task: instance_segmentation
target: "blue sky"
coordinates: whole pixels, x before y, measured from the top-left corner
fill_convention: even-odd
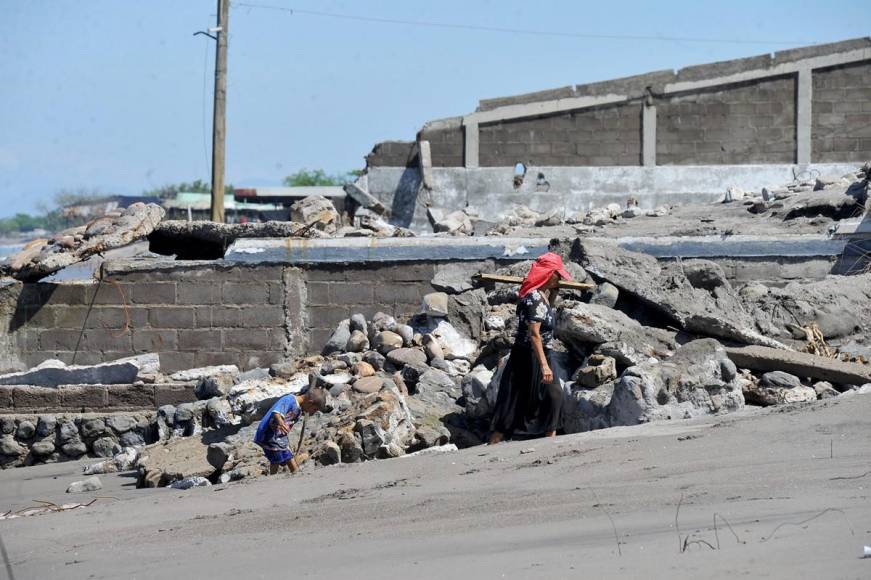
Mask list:
[[[283,176],[304,167],[340,171],[364,167],[364,155],[381,139],[411,139],[426,120],[471,112],[477,100],[763,53],[808,43],[829,42],[868,35],[865,0],[798,1],[660,2],[625,0],[620,2],[480,0],[401,1],[397,0],[250,0],[256,4],[369,17],[586,34],[728,39],[732,42],[703,42],[582,38],[438,28],[361,21],[235,5],[231,12],[229,57],[227,179],[235,185],[278,184]],[[172,182],[208,179],[214,51],[211,40],[191,34],[214,24],[215,0],[0,0],[0,201],[0,216],[32,210],[62,189],[131,194]]]

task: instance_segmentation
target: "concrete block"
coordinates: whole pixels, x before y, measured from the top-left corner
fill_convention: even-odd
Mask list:
[[[307,309],[309,325],[313,328],[324,328],[332,331],[342,320],[350,317],[350,312],[348,306],[312,306]]]
[[[132,342],[132,333],[129,329],[125,331],[115,331],[108,329],[97,330],[93,329],[84,331],[81,349],[88,351],[118,351],[132,353],[133,349]]]
[[[157,408],[155,396],[155,385],[118,385],[107,388],[107,401],[106,406],[110,408],[128,409],[149,408]]]
[[[239,326],[249,328],[266,327],[273,328],[282,327],[285,323],[285,316],[284,309],[279,306],[263,306],[259,307],[254,307],[242,308],[240,315],[240,321]]]
[[[422,297],[418,286],[413,284],[393,284],[375,287],[374,303],[383,305],[402,304],[419,304]]]
[[[174,350],[178,348],[178,334],[176,330],[164,329],[134,329],[132,332],[133,350],[137,352],[158,352],[168,350]]]
[[[138,328],[145,327],[148,319],[148,309],[140,307],[139,308],[131,307],[100,306],[92,309],[85,322],[85,329],[120,329],[133,327]]]
[[[132,284],[119,282],[111,283],[105,279],[102,284],[99,284],[91,288],[86,294],[86,301],[95,305],[122,305],[131,301],[132,289]]]
[[[195,367],[227,365],[240,365],[240,356],[238,352],[234,351],[213,352],[203,351],[199,351],[195,353]]]
[[[51,308],[54,312],[54,325],[57,328],[72,329],[80,329],[84,326],[88,310],[87,306],[70,306],[60,305],[45,308]]]
[[[48,303],[55,305],[83,305],[87,304],[86,299],[89,295],[88,292],[96,285],[93,283],[76,284],[70,283],[63,284],[39,284],[45,288]]]
[[[212,306],[210,314],[210,327],[217,328],[237,327],[241,326],[243,307],[233,306]]]
[[[97,409],[106,407],[108,403],[108,387],[104,385],[65,385],[58,388],[60,397],[58,406],[68,409]]]
[[[271,281],[267,282],[269,298],[269,304],[274,305],[283,305],[285,292],[282,281]]]
[[[334,282],[321,282],[311,281],[306,284],[308,303],[313,306],[330,304],[329,288]]]
[[[151,328],[180,328],[178,329],[191,328],[194,326],[194,312],[192,308],[188,307],[156,307],[149,310],[148,320]]]
[[[176,303],[176,283],[172,282],[141,282],[133,285],[132,302],[140,304],[158,304],[171,305]]]
[[[374,293],[372,285],[352,282],[344,283],[331,283],[329,290],[330,303],[336,305],[369,304],[373,302]]]
[[[177,286],[177,303],[191,305],[204,305],[219,304],[221,301],[221,287],[220,283],[189,283],[179,282]]]
[[[223,329],[223,340],[224,350],[228,351],[233,350],[243,351],[252,350],[269,350],[273,343],[268,329]]]
[[[160,384],[155,386],[155,406],[158,408],[165,405],[171,405],[176,406],[182,403],[197,401],[194,385],[172,384]]]
[[[224,282],[222,292],[222,303],[227,304],[252,305],[260,305],[268,303],[269,299],[269,291],[268,286],[264,283]]]
[[[16,410],[31,409],[43,409],[56,408],[59,403],[59,393],[56,388],[52,388],[28,386],[16,386],[12,388],[12,394],[13,404]]]
[[[194,328],[211,328],[213,325],[213,311],[211,306],[192,306],[194,313]]]
[[[65,350],[73,351],[79,341],[81,331],[69,329],[52,329],[39,331],[38,335],[39,347],[40,351]]]
[[[165,373],[170,373],[195,367],[194,360],[194,352],[165,351],[159,353],[161,364],[161,370]]]
[[[222,338],[220,330],[214,329],[207,329],[187,330],[183,329],[178,331],[178,350],[183,351],[189,351],[206,350],[208,351],[221,350]]]

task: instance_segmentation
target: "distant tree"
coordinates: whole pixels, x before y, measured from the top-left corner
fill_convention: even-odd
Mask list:
[[[211,184],[202,180],[198,179],[191,182],[182,182],[174,184],[170,184],[144,191],[141,195],[147,197],[156,197],[162,199],[167,199],[175,197],[180,192],[211,193]],[[233,185],[228,183],[225,187],[225,193],[230,194],[233,192]]]
[[[353,180],[362,173],[359,169],[343,173],[328,174],[322,169],[309,170],[304,168],[284,178],[283,184],[288,187],[311,186],[340,186]]]

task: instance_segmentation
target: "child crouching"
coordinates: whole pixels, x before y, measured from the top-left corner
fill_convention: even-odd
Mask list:
[[[307,392],[301,395],[288,394],[276,401],[261,421],[255,435],[254,442],[262,448],[269,462],[269,475],[276,474],[281,466],[285,466],[293,473],[297,472],[299,467],[293,453],[289,448],[288,434],[303,412],[310,414],[319,411],[324,411],[326,407],[326,394],[322,388],[310,388]]]

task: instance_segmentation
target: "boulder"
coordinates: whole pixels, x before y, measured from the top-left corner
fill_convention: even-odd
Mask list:
[[[345,350],[351,337],[350,324],[349,319],[343,319],[338,325],[324,346],[322,352],[323,355],[328,355],[337,352],[341,352]]]
[[[235,378],[239,373],[239,368],[235,365],[216,365],[184,370],[176,372],[170,375],[170,379],[176,382],[195,382],[206,378],[224,375],[229,375]]]
[[[715,339],[700,339],[681,346],[672,357],[664,361],[653,360],[628,368],[615,383],[608,407],[608,414],[611,426],[630,425],[661,419],[689,418],[702,415],[740,410],[745,406],[741,386],[736,379],[728,383],[723,380],[721,361],[728,359],[725,349]]]
[[[577,384],[585,388],[592,389],[596,388],[607,382],[617,379],[616,360],[612,357],[594,354],[589,357],[586,365],[578,369],[572,379]]]
[[[360,313],[355,313],[350,318],[350,331],[361,331],[364,335],[368,335],[368,325],[366,319],[364,315]]]
[[[802,386],[800,379],[794,375],[781,371],[772,371],[763,374],[761,381],[763,387],[779,389],[790,389]]]
[[[95,476],[83,480],[74,482],[67,488],[66,493],[83,493],[97,491],[102,489],[102,484],[99,478]]]
[[[15,420],[10,417],[0,417],[0,434],[6,435],[15,432],[16,428]]]
[[[74,422],[70,421],[65,421],[60,424],[59,433],[59,439],[62,443],[79,437],[79,431],[77,427]]]
[[[88,449],[85,443],[78,439],[70,439],[62,444],[60,450],[65,455],[72,458],[78,458],[87,453]]]
[[[475,342],[459,333],[455,327],[445,320],[441,320],[429,332],[438,340],[446,359],[460,359],[473,360],[478,347]]]
[[[97,437],[106,432],[106,427],[104,421],[100,419],[89,419],[82,422],[81,427],[81,433],[84,438],[89,440]]]
[[[377,371],[383,369],[386,359],[383,355],[376,351],[368,351],[363,354],[363,361],[369,364]]]
[[[15,457],[25,456],[27,452],[27,448],[21,445],[12,437],[7,435],[7,436],[0,437],[0,456]]]
[[[404,347],[408,347],[412,345],[414,341],[414,331],[412,327],[406,324],[400,324],[396,326],[395,332],[402,338]]]
[[[361,330],[353,330],[346,344],[345,350],[348,352],[357,353],[368,350],[370,346],[369,340],[366,334]]]
[[[43,415],[38,417],[36,432],[37,436],[44,437],[52,436],[55,434],[57,421],[54,415]]]
[[[106,425],[118,435],[125,433],[136,427],[137,422],[134,418],[127,415],[111,415],[106,420]]]
[[[422,350],[415,348],[398,348],[387,353],[387,360],[397,367],[401,368],[408,364],[419,365],[425,365],[427,362],[427,357]]]
[[[316,195],[312,195],[300,200],[294,203],[291,207],[291,221],[301,223],[329,233],[335,232],[340,222],[340,217],[337,210],[330,200],[322,196]]]
[[[813,402],[817,400],[817,394],[814,388],[802,385],[788,388],[786,387],[779,387],[767,386],[763,384],[756,385],[752,383],[747,383],[744,388],[744,397],[748,403],[764,406],[768,406],[784,404]]]
[[[582,352],[588,345],[596,345],[598,353],[615,358],[618,363],[625,365],[633,365],[645,362],[651,357],[664,358],[670,355],[675,347],[672,333],[654,328],[644,327],[640,323],[621,312],[604,306],[573,301],[565,301],[557,313],[555,334],[561,341],[574,346]]]
[[[575,241],[573,252],[584,268],[599,278],[616,286],[622,294],[630,296],[644,306],[672,320],[677,325],[690,332],[752,344],[757,344],[786,350],[784,345],[759,333],[752,318],[731,286],[718,286],[712,291],[694,287],[682,270],[680,263],[660,264],[655,257],[622,249],[615,242],[580,238]]]
[[[375,375],[376,371],[374,367],[370,364],[364,361],[360,361],[354,365],[351,370],[353,375],[359,378],[363,378],[368,377]]]
[[[823,381],[819,381],[813,385],[813,387],[819,400],[837,397],[841,394],[836,390],[831,383]]]
[[[374,348],[379,352],[386,355],[386,354],[395,349],[401,348],[403,345],[403,340],[401,336],[391,331],[384,330],[376,334],[373,343]]]
[[[358,438],[351,432],[339,432],[337,443],[339,445],[341,458],[342,463],[355,463],[363,460],[363,450],[362,445]]]
[[[20,440],[27,440],[33,438],[36,432],[36,428],[31,421],[27,420],[21,420],[18,425],[18,428],[16,432],[16,438]]]
[[[33,456],[39,458],[44,458],[53,454],[56,448],[54,442],[50,440],[42,440],[31,445],[30,451]]]
[[[355,392],[366,394],[379,392],[384,385],[385,381],[384,377],[376,376],[370,376],[359,378],[353,383],[352,388]]]
[[[98,457],[113,457],[121,448],[117,442],[112,437],[101,437],[93,442],[91,445],[91,449],[94,455]]]
[[[435,292],[424,295],[421,313],[433,317],[443,318],[448,316],[448,294],[441,292]]]
[[[487,398],[487,390],[494,376],[494,372],[489,370],[484,365],[479,365],[463,378],[461,384],[461,388],[465,401],[465,408],[467,416],[471,418],[485,418],[491,414],[492,409]]]
[[[173,482],[196,476],[206,477],[212,474],[214,469],[207,459],[207,447],[198,437],[175,438],[168,442],[160,443],[146,447],[140,460],[137,487],[161,487],[166,486]]]
[[[431,334],[426,334],[422,336],[422,343],[427,360],[440,359],[444,359],[444,352],[441,346],[435,337]]]
[[[323,442],[319,449],[315,452],[314,457],[317,461],[323,465],[333,465],[341,462],[342,451],[339,445],[335,442],[331,440]]]
[[[609,308],[614,308],[619,297],[619,291],[617,287],[607,282],[603,282],[596,287],[590,299],[590,304],[595,304],[605,306]]]

